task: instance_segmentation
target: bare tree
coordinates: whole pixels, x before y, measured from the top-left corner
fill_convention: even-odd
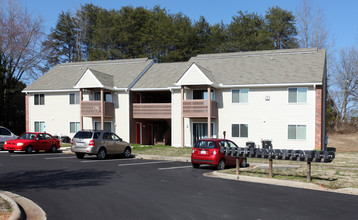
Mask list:
[[[15,0],[7,0],[7,4],[0,4],[0,58],[0,64],[6,73],[4,78],[14,80],[17,82],[22,79],[26,79],[30,77],[34,78],[38,77],[38,73],[37,69],[42,60],[42,52],[41,41],[44,35],[41,30],[41,19],[33,17],[26,8],[23,9],[19,1]],[[0,0],[2,3],[6,0]]]
[[[336,120],[336,129],[339,129],[344,123],[348,123],[347,119],[348,120],[351,113],[358,107],[357,102],[358,78],[358,50],[353,47],[347,50],[341,49],[337,60],[335,61],[334,70],[332,74],[332,77],[335,83],[330,87],[330,94],[334,101],[334,108],[337,113]]]
[[[0,0],[0,124],[12,128],[16,128],[17,131],[24,130],[20,124],[24,125],[24,96],[21,92],[25,85],[23,82],[30,78],[37,78],[40,73],[38,69],[42,60],[42,52],[41,41],[43,34],[41,31],[41,19],[35,18],[28,12],[26,8],[22,8],[18,0]]]
[[[316,47],[321,49],[324,48],[326,49],[332,46],[329,42],[330,38],[328,29],[326,25],[325,18],[323,10],[318,7],[313,7],[312,0],[302,0],[300,6],[296,10],[296,18],[298,33],[298,41],[301,47],[303,48]]]

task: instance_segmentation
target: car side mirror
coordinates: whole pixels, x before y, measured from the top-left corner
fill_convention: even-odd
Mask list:
[[[119,141],[122,142],[122,140],[123,139],[119,138]]]

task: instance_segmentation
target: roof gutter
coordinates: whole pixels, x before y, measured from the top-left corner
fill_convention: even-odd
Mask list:
[[[219,88],[242,88],[253,87],[251,88],[260,87],[282,87],[305,86],[311,86],[315,87],[317,85],[322,85],[322,83],[284,83],[282,84],[255,84],[237,85],[227,85],[219,84]]]

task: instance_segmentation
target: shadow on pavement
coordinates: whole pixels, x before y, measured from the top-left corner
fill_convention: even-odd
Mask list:
[[[118,175],[113,171],[98,171],[89,169],[74,171],[68,171],[58,169],[60,170],[47,170],[27,171],[12,173],[14,172],[4,173],[0,174],[0,181],[1,189],[11,191],[11,190],[22,191],[26,191],[26,188],[37,189],[65,189],[81,187],[90,186],[99,186],[107,183],[114,175]]]

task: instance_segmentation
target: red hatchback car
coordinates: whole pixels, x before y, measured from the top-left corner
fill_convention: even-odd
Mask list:
[[[12,153],[15,151],[25,151],[26,153],[30,153],[34,150],[37,151],[41,150],[45,150],[53,152],[53,153],[57,151],[60,147],[60,141],[51,135],[47,133],[27,132],[28,133],[24,133],[17,138],[12,140],[6,141],[4,145],[4,150],[6,150],[10,152],[8,153]]]
[[[225,139],[202,139],[198,140],[193,148],[191,158],[192,166],[197,169],[201,164],[205,164],[216,165],[218,169],[222,170],[227,166],[231,166],[236,165],[236,157],[231,157],[227,156],[219,150],[222,147],[238,147],[235,143],[229,140]],[[246,167],[247,159],[241,157],[239,162],[241,167]]]

